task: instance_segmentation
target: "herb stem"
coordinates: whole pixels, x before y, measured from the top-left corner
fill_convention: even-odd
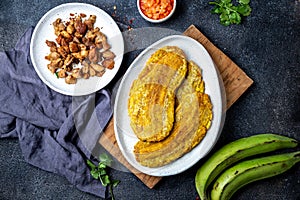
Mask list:
[[[237,13],[238,13],[238,12],[230,7],[229,7],[225,4],[223,3],[221,4],[217,2],[209,2],[209,4],[214,5],[215,5],[225,8],[230,11]]]
[[[87,160],[87,164],[91,169],[90,173],[94,179],[100,180],[101,184],[104,186],[108,186],[109,190],[109,193],[112,198],[112,200],[116,200],[115,199],[113,192],[113,187],[117,186],[118,185],[120,181],[118,180],[111,180],[111,179],[106,170],[107,166],[110,166],[112,161],[106,154],[101,154],[99,158],[100,161],[97,166],[94,164],[89,160]]]
[[[116,200],[115,199],[112,189],[113,191],[112,187],[113,187],[110,183],[109,188],[109,192],[111,196],[112,200]]]

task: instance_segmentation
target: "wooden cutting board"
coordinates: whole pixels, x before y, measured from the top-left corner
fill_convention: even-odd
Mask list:
[[[226,93],[227,103],[227,109],[251,86],[253,82],[234,62],[212,43],[192,24],[183,34],[192,38],[196,40],[204,46],[209,53],[216,65],[218,69],[223,80],[224,85]],[[157,177],[144,174],[137,170],[129,164],[123,156],[119,148],[116,140],[114,131],[113,118],[112,118],[109,123],[99,141],[100,144],[113,156],[121,163],[126,167],[144,183],[147,187],[152,188],[163,178],[161,177]]]

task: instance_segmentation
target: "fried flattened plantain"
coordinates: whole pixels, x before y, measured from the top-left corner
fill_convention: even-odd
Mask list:
[[[176,95],[177,103],[176,101],[175,120],[173,128],[169,136],[161,142],[150,142],[138,141],[134,147],[134,152],[136,159],[141,165],[149,167],[158,167],[163,166],[179,158],[193,149],[202,140],[211,124],[212,116],[212,105],[209,96],[204,93],[205,87],[200,69],[192,60],[188,65],[188,70],[187,77],[177,91]]]
[[[168,136],[173,126],[174,118],[174,114],[175,92],[182,82],[185,76],[187,69],[187,63],[184,52],[177,47],[172,46],[168,46],[158,50],[151,55],[142,71],[134,82],[130,90],[130,93],[128,101],[128,111],[130,119],[130,125],[139,139],[143,141],[158,141],[162,140]]]

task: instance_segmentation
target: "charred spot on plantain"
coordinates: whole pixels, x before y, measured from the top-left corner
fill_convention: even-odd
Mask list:
[[[272,141],[268,141],[264,142],[264,144],[268,144],[276,142],[276,140],[270,140]]]
[[[269,163],[268,165],[271,165],[279,163],[279,162],[276,161],[276,162]]]
[[[215,191],[218,187],[219,185],[219,182],[216,182],[214,186]]]
[[[296,154],[294,156],[295,158],[300,157],[300,153]]]
[[[281,167],[283,168],[287,168],[288,167],[287,163],[282,163]]]

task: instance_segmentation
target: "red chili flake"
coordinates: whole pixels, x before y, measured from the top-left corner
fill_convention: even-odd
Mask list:
[[[134,20],[134,18],[131,18],[129,21],[130,24],[132,24]]]

